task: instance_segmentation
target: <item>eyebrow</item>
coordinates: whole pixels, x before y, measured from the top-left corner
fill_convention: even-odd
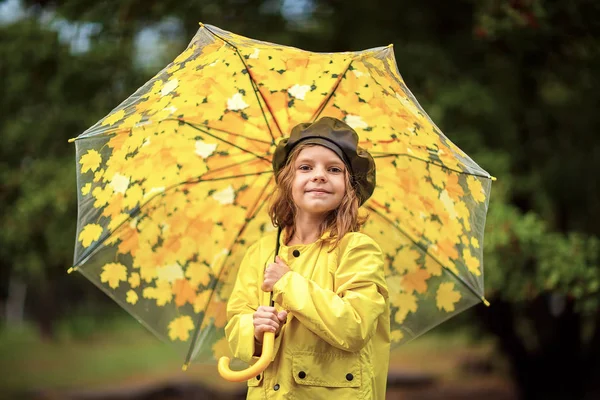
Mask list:
[[[326,164],[332,165],[345,167],[345,166],[344,162],[338,159],[333,159],[333,158],[330,160],[326,160]],[[308,157],[304,157],[300,158],[301,157],[297,158],[295,162],[298,163],[313,163],[314,159]]]

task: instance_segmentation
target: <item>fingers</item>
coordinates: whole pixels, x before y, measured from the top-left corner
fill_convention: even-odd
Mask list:
[[[272,306],[259,306],[256,312],[270,313],[275,314],[276,312],[276,308]]]
[[[285,323],[287,319],[287,311],[280,311],[277,315],[278,320],[282,323]]]
[[[260,306],[253,316],[253,321],[255,328],[255,330],[259,330],[261,332],[270,331],[275,332],[279,328],[280,322],[275,308],[266,306]]]

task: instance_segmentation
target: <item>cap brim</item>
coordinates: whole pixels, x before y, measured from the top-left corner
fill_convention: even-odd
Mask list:
[[[351,165],[346,158],[341,148],[331,141],[320,137],[309,137],[297,143],[320,145],[329,149],[333,151],[344,163],[351,171]]]

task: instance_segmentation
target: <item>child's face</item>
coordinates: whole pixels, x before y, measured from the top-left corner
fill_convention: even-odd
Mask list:
[[[345,194],[346,186],[345,172],[346,168],[344,163],[334,152],[323,146],[316,145],[302,149],[294,163],[294,179],[292,185],[292,196],[299,213],[304,213],[323,216],[328,212],[337,208],[340,204]]]

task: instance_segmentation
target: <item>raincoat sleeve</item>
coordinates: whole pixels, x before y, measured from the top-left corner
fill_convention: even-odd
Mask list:
[[[258,243],[248,249],[240,265],[233,291],[227,305],[227,316],[228,322],[225,328],[225,333],[233,356],[252,365],[258,358],[253,355],[255,351],[253,315],[260,305],[260,301],[263,293],[260,288],[262,283],[263,265],[260,260],[260,247]],[[275,339],[273,355],[273,360],[278,352],[285,325]]]
[[[341,255],[337,269],[334,273],[334,290],[322,288],[314,282],[293,271],[286,273],[274,286],[274,298],[284,309],[289,310],[306,327],[328,343],[340,349],[353,352],[358,351],[366,345],[376,330],[378,317],[383,314],[388,303],[387,298],[388,294],[384,273],[382,252],[377,244],[368,236],[361,234],[352,234],[351,238],[340,250]]]

